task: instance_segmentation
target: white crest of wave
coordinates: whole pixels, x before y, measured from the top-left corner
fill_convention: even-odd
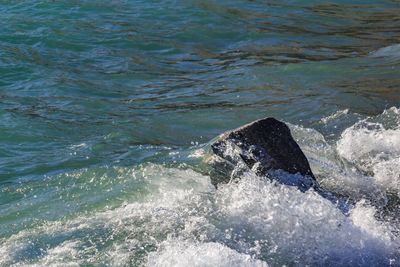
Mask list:
[[[359,167],[367,171],[376,163],[381,160],[384,160],[396,156],[400,153],[400,129],[385,129],[382,124],[376,123],[359,123],[343,131],[341,139],[338,141],[337,148],[340,156],[354,163],[357,163]]]
[[[336,112],[328,116],[321,119],[321,122],[325,124],[326,124],[330,121],[337,119],[344,116],[345,114],[346,116],[349,112],[349,109],[345,109],[343,110],[339,110]]]
[[[396,59],[400,59],[400,44],[396,44],[381,48],[370,54],[371,57],[388,57]]]
[[[400,195],[400,113],[398,108],[391,108],[376,118],[363,120],[348,128],[343,132],[337,143],[337,151],[340,156],[353,164],[359,169],[366,173],[371,173],[374,180],[377,185],[382,187],[389,191],[394,191]]]

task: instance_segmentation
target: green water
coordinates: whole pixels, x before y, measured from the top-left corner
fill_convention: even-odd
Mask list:
[[[201,147],[222,132],[259,118],[272,116],[300,127],[298,139],[323,183],[341,194],[362,193],[357,201],[375,201],[378,195],[390,200],[400,194],[400,114],[400,5],[398,1],[126,1],[121,0],[99,1],[2,1],[0,7],[0,265],[109,265],[113,266],[136,265],[184,266],[188,264],[229,266],[296,265],[347,265],[351,259],[354,265],[399,265],[399,218],[396,214],[389,219],[371,215],[367,221],[378,226],[368,232],[357,219],[359,213],[373,213],[374,205],[356,206],[351,221],[320,203],[318,196],[288,198],[286,205],[312,202],[327,212],[319,213],[321,221],[335,220],[344,225],[354,240],[336,238],[331,228],[319,230],[314,238],[304,238],[305,229],[323,227],[308,217],[318,215],[292,211],[281,216],[293,223],[284,229],[270,226],[264,219],[270,215],[273,226],[281,225],[279,216],[268,208],[276,202],[261,203],[250,217],[257,217],[257,221],[245,222],[238,218],[249,214],[226,215],[230,205],[238,208],[238,200],[258,194],[229,187],[222,191],[211,188],[201,160]],[[384,126],[367,130],[362,127],[348,128],[366,118]],[[243,229],[256,232],[252,238],[236,239]],[[301,218],[300,228],[289,236],[286,229],[296,229],[293,214]],[[343,169],[342,160],[352,165],[363,174],[349,174],[351,167]],[[333,252],[332,248],[346,241],[349,248]],[[232,203],[225,199],[235,193],[236,199]],[[388,239],[377,241],[373,237],[387,235]],[[270,184],[264,185],[266,193],[272,194]],[[351,151],[368,151],[364,154],[354,156]],[[365,247],[352,246],[361,240]],[[359,139],[367,142],[352,146]],[[299,252],[304,245],[309,253]],[[222,238],[228,230],[231,238]]]

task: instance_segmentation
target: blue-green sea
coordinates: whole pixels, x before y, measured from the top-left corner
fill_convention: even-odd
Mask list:
[[[400,266],[400,2],[396,0],[379,1],[223,0],[107,0],[0,0],[0,266],[296,266]],[[294,187],[273,182],[250,172],[243,174],[240,181],[213,188],[206,161],[211,140],[223,132],[264,117],[274,117],[287,123],[306,156],[317,179],[323,188],[348,201],[351,210],[345,215],[332,203],[312,190],[301,192]]]

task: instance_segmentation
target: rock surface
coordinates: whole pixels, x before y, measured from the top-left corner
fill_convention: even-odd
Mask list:
[[[307,190],[312,187],[316,187],[317,183],[311,169],[307,159],[299,146],[292,137],[290,130],[286,124],[273,118],[266,118],[258,120],[234,130],[223,134],[211,145],[212,151],[218,159],[213,161],[218,163],[217,174],[212,176],[212,182],[216,186],[220,183],[225,183],[231,180],[240,165],[254,172],[258,175],[266,176],[275,179],[273,176],[279,176],[282,183],[298,186],[303,191]],[[282,176],[282,172],[288,175]]]

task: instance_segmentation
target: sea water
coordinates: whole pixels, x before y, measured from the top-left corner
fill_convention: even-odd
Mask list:
[[[168,1],[46,1],[0,1],[0,266],[352,266],[400,266],[400,4],[396,1],[214,1],[210,0]],[[213,188],[204,162],[211,140],[224,131],[267,116],[285,121],[310,162],[313,172],[324,189],[346,200],[350,208],[346,215],[333,203],[312,190],[303,193],[292,186],[283,185],[245,172],[239,181]]]

